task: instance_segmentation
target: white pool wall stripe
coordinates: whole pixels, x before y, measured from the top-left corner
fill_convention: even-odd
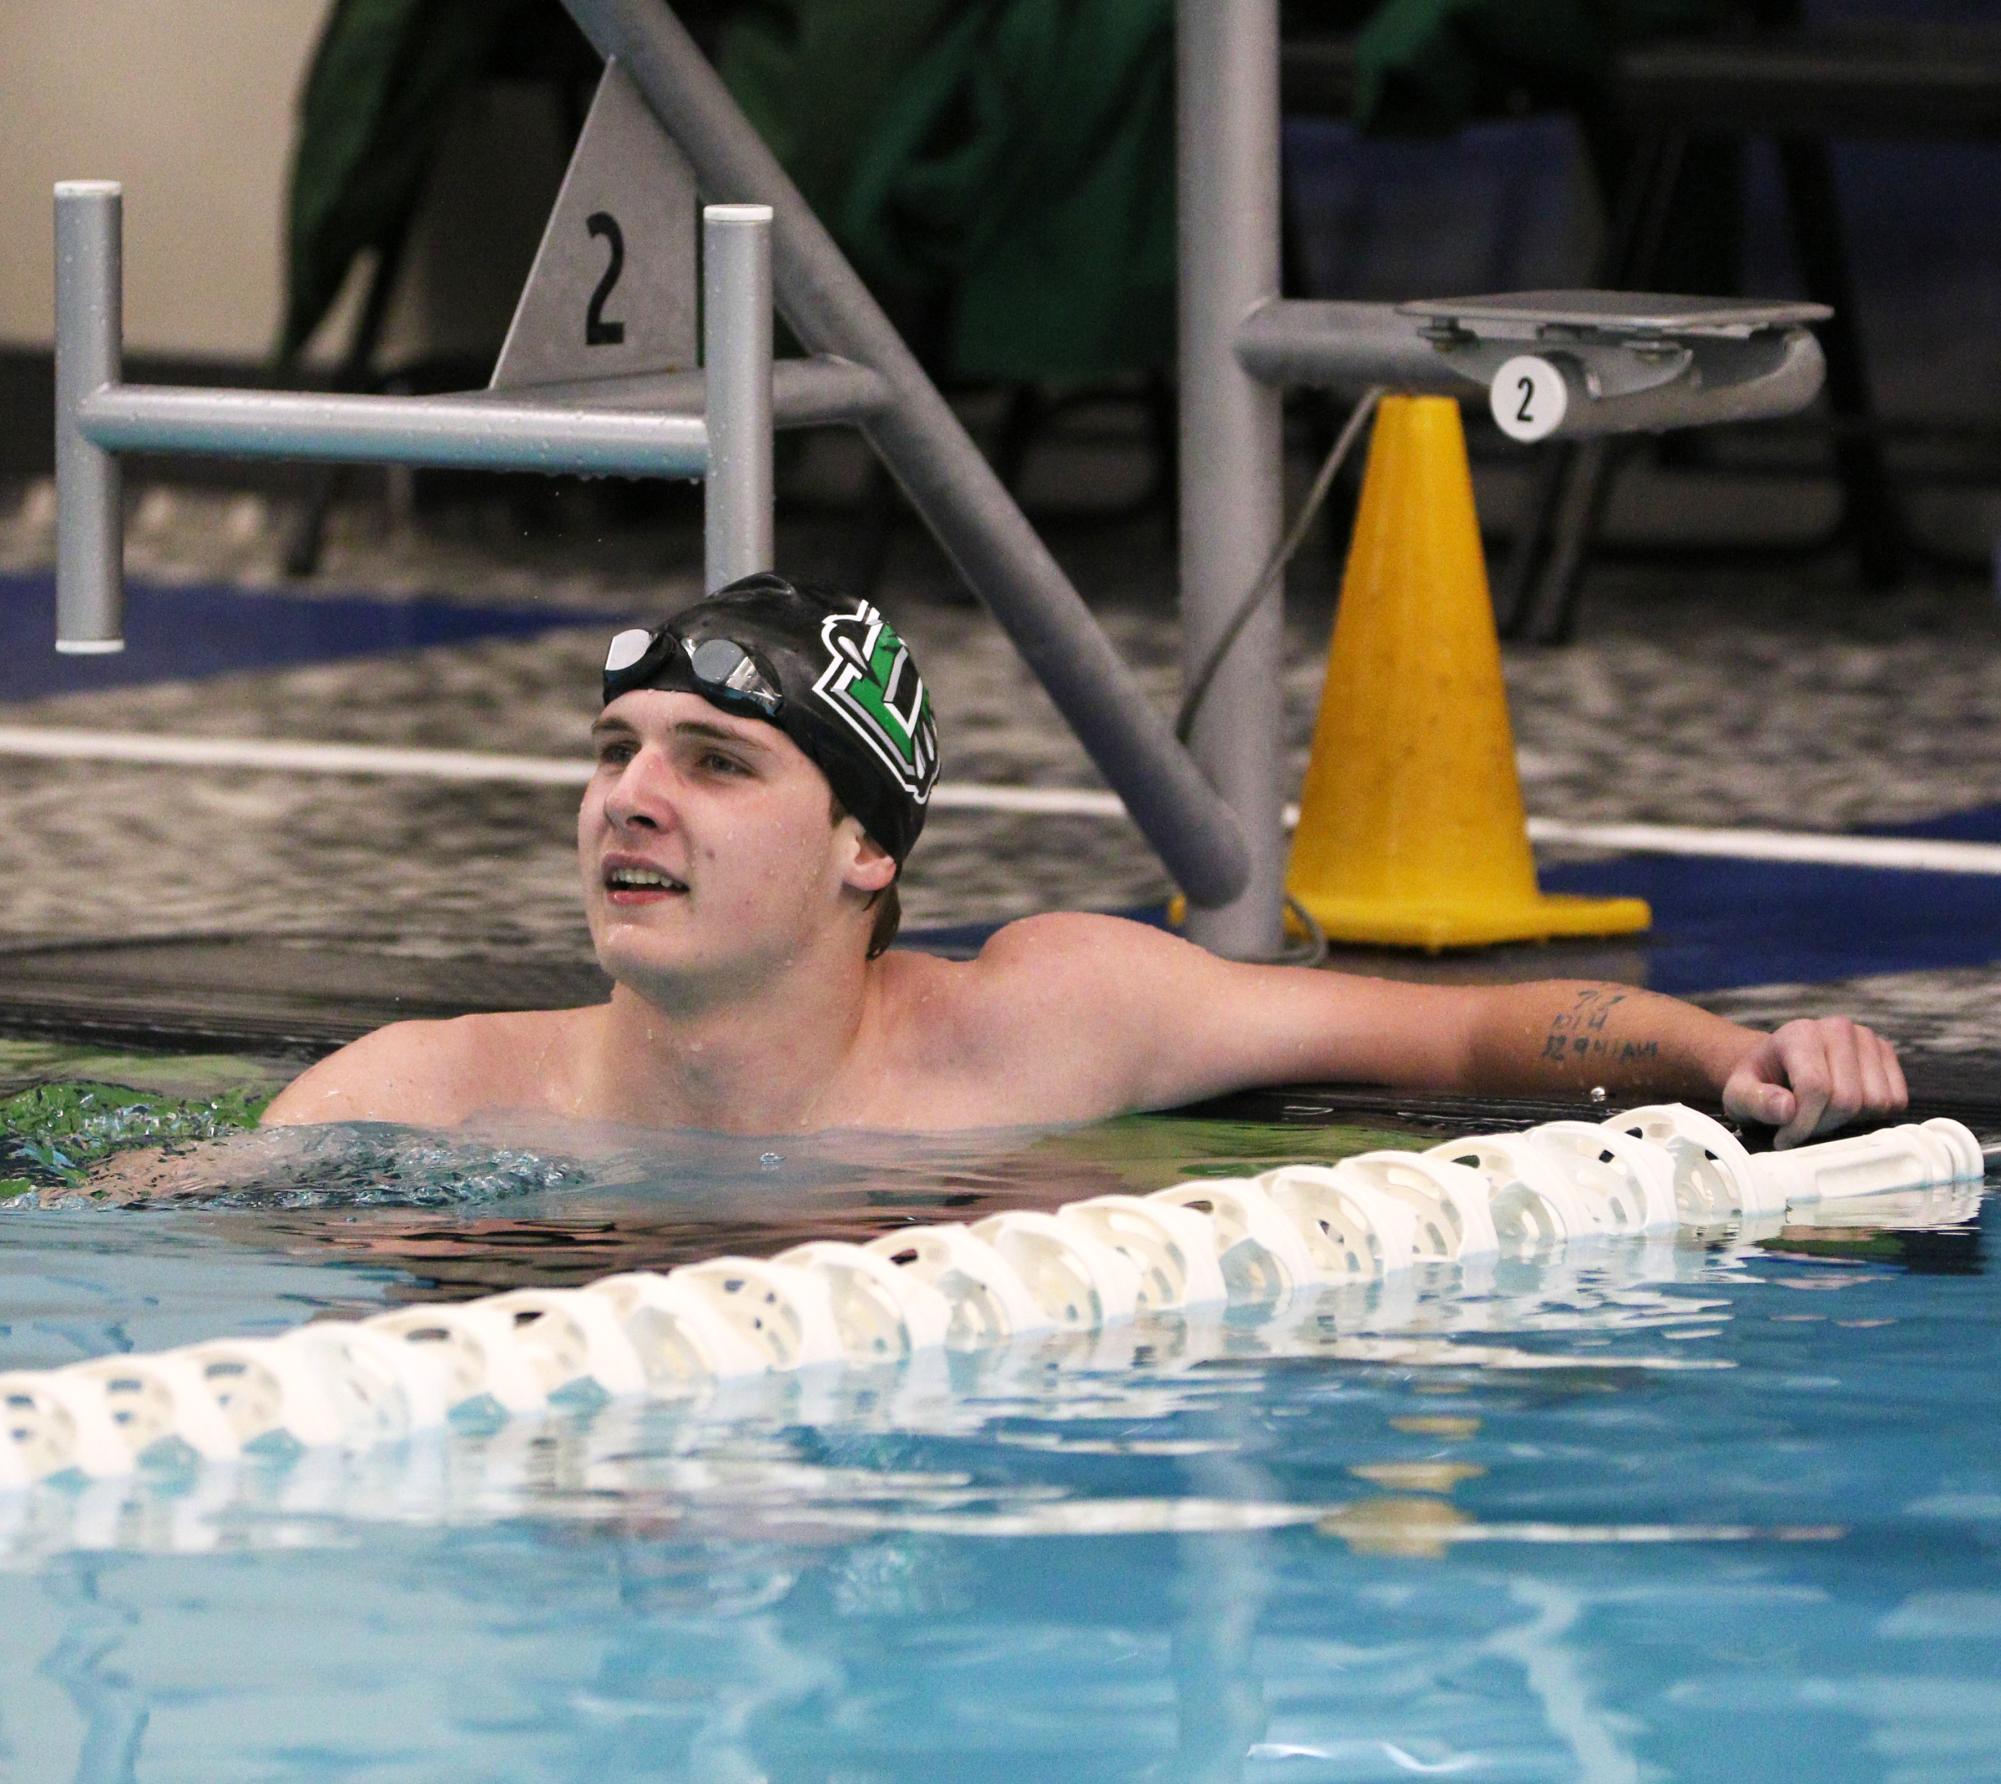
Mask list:
[[[1761,861],[1775,863],[2001,876],[2001,844],[1785,831],[1756,828],[1696,827],[1612,822],[1590,823],[1531,817],[1527,823],[1531,841],[1547,846],[1568,846],[1615,853],[1643,853]]]
[[[729,1376],[878,1362],[951,1346],[968,1350],[1051,1329],[1080,1334],[1116,1326],[1137,1311],[1283,1299],[1311,1285],[1404,1280],[1419,1262],[1462,1261],[1471,1291],[1495,1240],[1520,1249],[1658,1233],[1669,1193],[1682,1217],[1697,1220],[1844,1195],[1908,1192],[1979,1181],[1981,1148],[1962,1125],[1936,1118],[1755,1160],[1714,1120],[1678,1105],[1651,1105],[1596,1124],[1569,1122],[1448,1142],[1423,1155],[1374,1154],[1336,1164],[1282,1166],[1258,1178],[1180,1183],[1143,1199],[1103,1196],[1054,1212],[1020,1211],[884,1234],[862,1246],[814,1241],[767,1260],[725,1256],[654,1275],[628,1272],[577,1290],[523,1289],[456,1304],[398,1308],[358,1323],[325,1321],[270,1339],[220,1339],[160,1354],[104,1357],[52,1371],[0,1374],[0,1487],[23,1488],[54,1473],[120,1478],[170,1439],[221,1462],[278,1432],[305,1449],[364,1449],[437,1427],[458,1407],[478,1403],[530,1415],[579,1383],[613,1399],[688,1394]]]
[[[13,725],[0,727],[0,757],[309,774],[581,787],[589,780],[591,765],[583,759],[491,752]],[[1529,818],[1529,838],[1538,844],[1604,851],[1897,870],[2001,876],[2001,844],[1735,828]],[[1123,821],[1128,814],[1111,792],[1081,788],[1001,786],[944,781],[931,794],[931,809]],[[1286,824],[1297,824],[1298,809],[1287,807]]]
[[[203,767],[340,776],[400,777],[582,787],[592,771],[588,760],[388,746],[90,730],[56,727],[0,726],[0,756],[31,759],[113,762],[147,766]]]

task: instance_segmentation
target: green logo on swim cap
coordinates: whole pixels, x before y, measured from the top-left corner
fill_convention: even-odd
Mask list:
[[[822,623],[822,639],[830,658],[813,690],[861,737],[917,803],[925,804],[937,773],[936,730],[924,684],[899,633],[865,599],[850,613],[831,613]]]

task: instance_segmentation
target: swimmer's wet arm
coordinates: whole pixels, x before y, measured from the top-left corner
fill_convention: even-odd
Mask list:
[[[1788,1024],[1773,1035],[1743,1027],[1675,999],[1621,985],[1570,981],[1474,987],[1419,985],[1320,971],[1232,964],[1158,931],[1111,918],[1041,918],[1013,927],[1040,937],[1044,977],[1053,970],[1076,985],[1080,1028],[1101,1037],[1098,1055],[1126,1061],[1128,1106],[1165,1107],[1257,1084],[1322,1079],[1491,1095],[1579,1092],[1602,1086],[1613,1099],[1717,1098],[1731,1115],[1780,1128],[1780,1144],[1796,1143],[1860,1113],[1893,1114],[1909,1100],[1893,1051],[1868,1029],[1839,1018]]]
[[[1468,1067],[1475,1089],[1555,1088],[1576,1091],[1601,1086],[1614,1098],[1648,1095],[1720,1101],[1728,1115],[1776,1128],[1777,1145],[1797,1144],[1861,1114],[1890,1115],[1908,1106],[1908,1091],[1893,1049],[1872,1031],[1843,1017],[1794,1021],[1771,1033],[1740,1026],[1676,999],[1618,984],[1556,981],[1483,990]]]

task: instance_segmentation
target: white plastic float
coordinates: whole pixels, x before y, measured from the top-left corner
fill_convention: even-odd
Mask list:
[[[1409,1204],[1359,1174],[1343,1174],[1336,1166],[1302,1165],[1277,1168],[1259,1177],[1272,1203],[1305,1238],[1315,1278],[1322,1284],[1382,1277],[1408,1270],[1418,1258],[1418,1217]]]
[[[1425,1154],[1381,1150],[1351,1157],[1335,1167],[1339,1173],[1407,1204],[1416,1218],[1414,1237],[1417,1253],[1422,1259],[1470,1259],[1495,1254],[1499,1244],[1490,1206],[1492,1185],[1489,1179],[1470,1167]]]
[[[1489,1211],[1503,1250],[1514,1252],[1539,1250],[1607,1230],[1612,1223],[1585,1186],[1579,1184],[1565,1157],[1539,1146],[1528,1133],[1502,1133],[1472,1136],[1430,1148],[1427,1157],[1476,1172],[1490,1183]]]
[[[1214,1224],[1191,1208],[1171,1205],[1162,1200],[1112,1193],[1070,1204],[1057,1211],[1058,1220],[1081,1230],[1125,1256],[1136,1271],[1135,1309],[1145,1311],[1225,1301],[1229,1296],[1213,1241]]]
[[[1135,1313],[1140,1272],[1125,1255],[1083,1226],[1062,1222],[1053,1212],[1009,1211],[980,1220],[969,1229],[1011,1265],[1035,1299],[1048,1323],[1066,1331],[1093,1330]]]
[[[1216,1259],[1227,1301],[1261,1303],[1281,1299],[1318,1280],[1307,1239],[1277,1206],[1259,1179],[1212,1179],[1181,1184],[1155,1192],[1147,1199],[1206,1217],[1210,1227],[1209,1245]]]
[[[1776,1182],[1755,1173],[1750,1156],[1738,1140],[1713,1119],[1679,1104],[1658,1104],[1630,1110],[1603,1123],[1616,1132],[1660,1146],[1668,1153],[1674,1169],[1674,1192],[1682,1222],[1699,1225],[1733,1218],[1740,1214],[1757,1215],[1781,1211],[1785,1200]]]
[[[1529,1253],[1865,1196],[1924,1196],[1980,1183],[1984,1161],[1979,1141],[1961,1124],[1941,1118],[1755,1158],[1708,1116],[1672,1103],[1635,1109],[1600,1123],[1559,1121],[1518,1133],[1477,1135],[1416,1153],[1373,1152],[1333,1164],[1287,1166],[1256,1178],[1185,1182],[1147,1196],[1101,1195],[1049,1212],[1020,1211],[887,1233],[863,1245],[810,1241],[766,1260],[724,1256],[660,1273],[625,1272],[576,1290],[522,1289],[459,1304],[404,1307],[358,1322],[317,1322],[275,1338],[224,1338],[156,1355],[105,1357],[55,1370],[0,1373],[0,1489],[22,1489],[59,1474],[113,1480],[175,1447],[208,1461],[231,1461],[258,1443],[315,1452],[367,1450],[442,1426],[462,1406],[529,1415],[574,1391],[620,1400],[687,1397],[735,1376],[897,1360],[935,1349],[977,1349],[1036,1332],[1091,1333],[1137,1314],[1228,1303],[1271,1304],[1316,1285],[1398,1281],[1417,1268]]]
[[[951,1312],[944,1342],[949,1348],[976,1348],[1014,1336],[1047,1330],[1050,1323],[1034,1294],[1009,1261],[987,1241],[960,1222],[904,1229],[880,1236],[861,1247],[900,1269],[908,1269],[917,1281],[945,1296]]]
[[[757,1373],[768,1366],[768,1356],[715,1308],[712,1297],[678,1274],[624,1271],[572,1292],[599,1298],[611,1304],[638,1356],[648,1392],[657,1397],[672,1397],[717,1380]]]
[[[299,1327],[273,1342],[281,1348],[263,1353],[274,1365],[316,1376],[335,1406],[343,1427],[343,1446],[360,1449],[441,1426],[458,1398],[439,1359],[366,1323],[326,1322]]]
[[[893,1361],[918,1351],[945,1345],[952,1318],[952,1303],[941,1291],[867,1247],[842,1242],[812,1241],[779,1253],[774,1261],[816,1273],[825,1284],[844,1355],[854,1361]]]

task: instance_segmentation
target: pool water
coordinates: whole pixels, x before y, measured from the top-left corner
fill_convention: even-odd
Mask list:
[[[30,1778],[1340,1779],[1968,1779],[2001,1776],[2001,1305],[1984,1265],[1994,1213],[1974,1197],[1925,1196],[1815,1211],[1815,1225],[1574,1246],[1560,1255],[1208,1317],[1141,1319],[1090,1340],[1051,1338],[899,1367],[744,1381],[696,1405],[573,1404],[538,1420],[463,1420],[436,1441],[358,1457],[268,1457],[227,1470],[165,1461],[142,1478],[0,1498],[0,1774]],[[810,1141],[507,1133],[449,1142],[379,1128],[194,1144],[164,1198],[107,1207],[64,1180],[1,1213],[0,1367],[34,1366],[438,1298],[940,1219],[1369,1148],[1388,1134],[1147,1119],[1071,1133]],[[259,1066],[0,1058],[0,1088],[56,1066],[230,1123]]]

